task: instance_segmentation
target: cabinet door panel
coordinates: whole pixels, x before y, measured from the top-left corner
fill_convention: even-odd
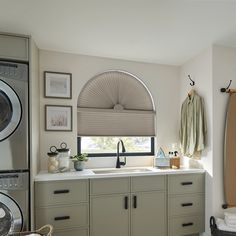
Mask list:
[[[146,191],[165,190],[166,188],[166,180],[165,182],[166,177],[164,176],[139,176],[135,177],[132,177],[131,180],[131,190],[132,192],[145,191]]]
[[[129,236],[129,215],[130,210],[125,208],[125,198],[128,195],[121,195],[117,194],[115,195],[99,196],[91,198],[91,203],[90,208],[91,206],[90,222],[91,226],[90,231],[90,236]],[[128,206],[129,208],[129,203]]]
[[[169,236],[174,236],[193,235],[199,233],[204,232],[204,215],[192,215],[194,216],[189,216],[172,218],[170,221],[169,230]]]
[[[142,235],[149,236],[165,236],[167,231],[166,220],[166,199],[165,192],[143,192],[141,193],[135,194],[135,192],[132,196],[132,208],[131,221],[132,229],[131,227],[132,236],[144,236]],[[134,198],[136,195],[137,201],[135,205]]]
[[[88,236],[88,229],[84,228],[86,229],[70,229],[59,231],[53,232],[53,236]]]
[[[0,58],[7,59],[22,60],[27,61],[28,59],[28,38],[24,37],[20,37],[11,35],[6,35],[0,34]]]
[[[126,177],[122,177],[124,178],[113,178],[91,179],[90,182],[90,191],[91,195],[107,194],[124,193],[129,192],[130,190],[130,178]]]
[[[88,207],[89,207],[87,203],[84,203],[84,204],[64,206],[51,207],[45,208],[36,208],[36,226],[37,228],[41,227],[46,224],[52,224],[55,230],[74,227],[85,227],[89,225],[89,217],[88,213],[89,213]]]
[[[203,193],[205,190],[205,175],[203,174],[183,174],[181,175],[173,175],[169,176],[168,180],[169,184],[168,188],[169,194],[180,194],[199,193]]]
[[[89,188],[88,180],[66,180],[62,181],[54,181],[40,182],[36,182],[35,187],[35,202],[36,206],[41,207],[54,205],[69,204],[75,204],[88,201],[89,192],[88,188]]]
[[[200,213],[204,212],[204,194],[188,194],[184,195],[176,195],[178,196],[172,195],[169,199],[169,217],[181,215],[198,214],[202,214]]]

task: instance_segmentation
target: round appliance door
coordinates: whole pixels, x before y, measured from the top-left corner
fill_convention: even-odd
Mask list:
[[[9,196],[3,193],[0,193],[0,235],[3,236],[7,235],[10,233],[15,232],[19,232],[22,230],[23,226],[23,215],[21,210],[19,206],[16,201]]]
[[[14,90],[6,83],[2,80],[0,78],[0,141],[2,141],[12,135],[17,128],[20,123],[22,115],[22,108],[21,103],[18,96]]]

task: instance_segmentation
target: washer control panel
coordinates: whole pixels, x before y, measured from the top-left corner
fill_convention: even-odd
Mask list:
[[[20,190],[27,189],[28,187],[28,173],[26,172],[23,173],[21,172],[17,173],[0,173],[0,190]]]

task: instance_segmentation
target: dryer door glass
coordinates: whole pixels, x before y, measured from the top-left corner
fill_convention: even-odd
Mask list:
[[[18,232],[19,232],[22,230],[23,224],[23,219],[22,212],[20,208],[16,202],[12,198],[7,195],[3,193],[0,193],[0,235],[2,236],[9,235],[9,233]]]
[[[20,123],[22,116],[22,106],[18,96],[14,90],[5,82],[0,78],[0,141],[2,141],[7,138],[14,133]]]
[[[10,122],[12,117],[12,106],[11,102],[5,93],[0,89],[0,121],[0,132],[6,128]]]

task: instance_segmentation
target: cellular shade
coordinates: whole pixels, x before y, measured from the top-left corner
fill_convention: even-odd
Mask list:
[[[77,118],[78,136],[155,136],[155,111],[153,101],[150,93],[144,84],[136,77],[126,72],[120,71],[108,71],[94,77],[85,84],[78,98],[78,107]]]

